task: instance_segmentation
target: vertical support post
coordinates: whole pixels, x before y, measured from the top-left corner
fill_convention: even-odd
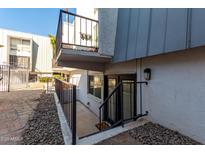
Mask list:
[[[121,116],[122,124],[121,124],[123,128],[124,126],[124,114],[123,101],[123,82],[121,82],[121,88],[120,89],[121,93],[120,91],[122,98],[120,101],[121,101]]]
[[[47,81],[47,94],[48,92],[48,79]]]
[[[63,27],[64,29],[63,24],[63,14],[61,10],[60,12],[60,47],[62,44],[63,39],[62,41],[63,38]]]
[[[72,99],[73,106],[73,110],[72,113],[73,111],[72,122],[73,125],[72,130],[72,144],[75,145],[76,143],[76,87],[77,86],[73,85],[73,90],[72,88],[73,92],[73,98],[72,96],[73,100]]]
[[[92,39],[93,41],[92,32],[92,20],[91,23],[91,48],[92,46]]]
[[[80,18],[80,46],[81,44],[81,16]]]
[[[76,17],[74,15],[74,43],[72,44],[76,44]]]
[[[99,110],[99,122],[100,128],[99,128],[101,132],[102,127],[101,123],[102,125],[101,112],[101,107]]]
[[[8,92],[10,92],[10,64],[8,67]]]
[[[69,43],[69,13],[68,15],[68,45]]]
[[[87,18],[86,20],[86,24],[85,22],[86,30],[86,47],[87,45],[87,38],[88,40],[87,33]]]
[[[142,115],[142,83],[140,83],[140,115]]]
[[[98,27],[98,23],[96,21],[96,48],[98,48],[98,37],[97,33]]]

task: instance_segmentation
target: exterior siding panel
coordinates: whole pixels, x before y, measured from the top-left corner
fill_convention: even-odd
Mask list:
[[[115,53],[113,58],[113,62],[120,62],[134,59],[149,56],[161,54],[169,52],[174,52],[179,50],[183,50],[187,48],[201,46],[205,45],[205,19],[204,17],[205,13],[205,9],[183,9],[185,8],[176,9],[168,8],[170,9],[162,8],[157,8],[151,9],[145,8],[139,9],[119,9],[118,14],[117,30],[116,34],[115,45]]]
[[[166,31],[166,25],[167,9],[152,9],[152,13],[150,27],[151,25],[150,32],[150,41],[148,45],[149,45],[148,51],[148,55],[155,55],[163,52],[164,42]]]
[[[139,24],[138,28],[137,39],[136,45],[135,43],[136,48],[135,52],[136,58],[143,57],[145,57],[147,53],[148,43],[149,30],[150,18],[151,9],[140,9],[139,15],[138,26]]]
[[[114,57],[114,61],[122,61],[126,60],[127,44],[128,35],[129,21],[130,9],[119,9],[118,12],[118,19],[117,28],[116,39],[116,43]]]
[[[205,43],[205,17],[204,19],[205,13],[205,9],[200,9],[196,8],[198,9],[192,9],[191,24],[191,47],[195,47],[204,45]]]
[[[138,31],[139,16],[140,12],[139,14],[139,9],[132,9],[130,10],[129,23],[128,35],[127,50],[127,59],[132,59],[132,57],[135,57],[135,52],[136,48]]]
[[[167,28],[165,42],[165,52],[169,52],[177,50],[181,50],[186,48],[187,24],[187,9],[168,9],[167,22]]]

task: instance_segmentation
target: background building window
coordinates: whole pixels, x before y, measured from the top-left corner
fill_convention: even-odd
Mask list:
[[[10,55],[9,58],[9,62],[11,66],[16,67],[23,68],[27,68],[28,69],[30,65],[30,58],[28,57],[24,57],[20,56]]]
[[[21,46],[21,40],[20,39],[12,38],[11,37],[11,42],[10,46],[11,50],[20,50]]]
[[[98,75],[89,75],[88,78],[88,93],[89,93],[101,99],[102,82],[102,76]]]
[[[22,51],[30,51],[30,40],[22,40]]]
[[[11,38],[10,41],[10,50],[19,51],[26,51],[30,52],[31,50],[31,41],[29,40],[17,38]]]

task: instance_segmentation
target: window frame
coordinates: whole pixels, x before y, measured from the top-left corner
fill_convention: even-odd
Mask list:
[[[9,47],[10,51],[26,52],[30,52],[31,54],[32,50],[32,47],[31,49],[32,45],[32,40],[28,38],[23,38],[10,36],[9,38],[10,46]],[[18,40],[19,42],[19,44],[18,43],[17,43],[16,47],[13,47],[12,44],[13,41],[11,40]],[[23,41],[28,41],[29,43],[29,45],[27,46],[23,44]],[[17,46],[19,45],[19,47]]]
[[[103,92],[102,94],[103,90],[103,76],[98,74],[96,75],[88,74],[87,78],[88,77],[87,83],[88,81],[87,86],[87,93],[93,96],[98,99],[103,99]],[[96,76],[98,76],[100,79],[100,97],[96,95],[96,91],[94,90],[97,88],[93,88],[95,87],[95,81],[94,81]],[[93,86],[92,92],[89,90],[91,89],[90,86],[91,88],[90,84],[91,86],[90,81],[90,77],[94,78],[92,79],[93,81]]]

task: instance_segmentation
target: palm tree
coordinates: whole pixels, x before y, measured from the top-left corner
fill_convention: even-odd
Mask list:
[[[54,36],[50,34],[47,36],[49,36],[52,47],[53,51],[53,58],[56,58],[56,40],[55,36]]]

